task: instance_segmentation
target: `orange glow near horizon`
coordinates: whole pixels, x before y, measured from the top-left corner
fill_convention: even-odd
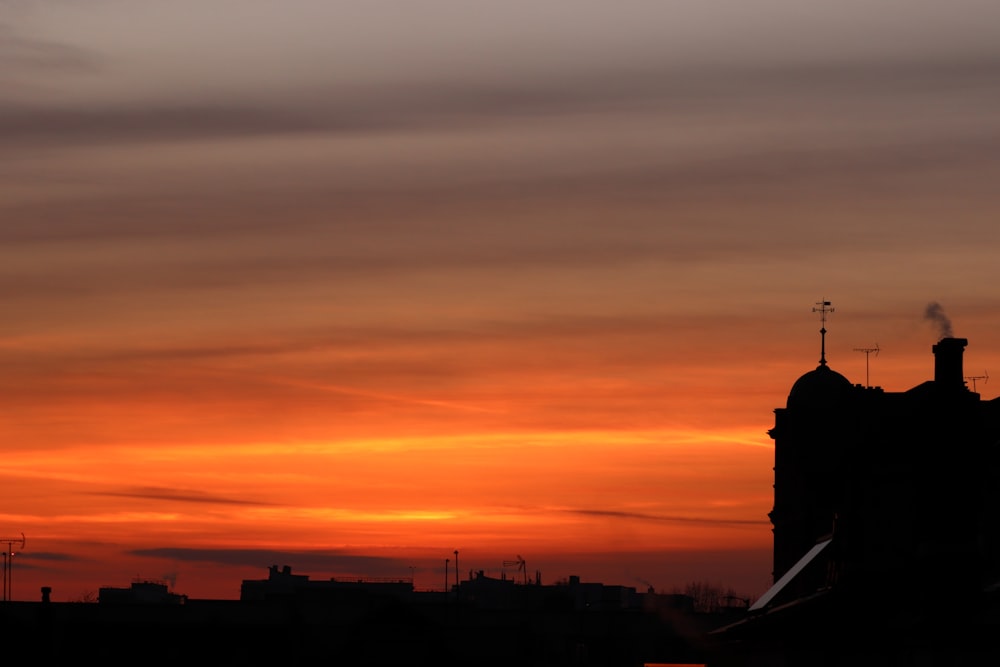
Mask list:
[[[187,543],[239,543],[250,525],[254,535],[241,540],[249,546],[262,538],[279,540],[289,548],[314,548],[382,543],[415,548],[460,540],[491,547],[515,538],[548,550],[589,537],[601,543],[599,531],[630,532],[635,548],[657,547],[663,537],[640,537],[639,525],[670,525],[671,540],[696,548],[718,548],[730,538],[721,539],[715,526],[761,525],[760,509],[767,504],[768,449],[741,441],[745,434],[734,433],[714,444],[697,441],[698,433],[582,433],[493,435],[470,437],[392,439],[323,443],[223,445],[88,448],[45,453],[13,452],[6,457],[3,480],[9,495],[21,499],[40,486],[59,489],[53,500],[16,501],[23,513],[5,513],[8,521],[38,523],[39,537],[66,538],[59,526],[72,526],[72,534],[94,540],[143,529],[153,535],[183,531]],[[724,495],[702,483],[705,473],[735,478],[744,467],[743,498],[732,488]],[[620,498],[623,485],[630,493]]]
[[[768,549],[770,537],[764,514],[769,506],[770,450],[760,432],[720,431],[710,436],[699,430],[596,430],[373,437],[318,441],[169,444],[159,441],[151,423],[149,443],[99,443],[46,450],[18,449],[7,452],[1,480],[9,501],[0,522],[24,527],[32,546],[24,556],[77,544],[131,544],[133,549],[153,548],[254,550],[270,544],[275,551],[332,552],[372,557],[385,553],[426,563],[431,552],[447,553],[457,545],[471,549],[468,563],[487,570],[511,551],[534,555],[538,567],[553,559],[548,554],[599,552],[616,549],[651,554],[666,550]],[[28,591],[46,584],[58,561],[39,569],[18,572]],[[729,479],[727,490],[705,484],[706,476]],[[198,566],[174,562],[159,569],[183,570]],[[364,575],[361,569],[320,574]],[[238,581],[225,582],[230,597]],[[432,573],[417,578],[436,583]],[[142,431],[134,420],[129,432]],[[400,428],[386,423],[385,432]]]
[[[716,334],[664,347],[653,336],[605,321],[572,335],[548,325],[536,341],[520,334],[512,341],[484,341],[474,334],[456,338],[449,348],[437,340],[394,341],[376,354],[359,340],[342,350],[312,341],[289,346],[247,338],[241,345],[161,346],[146,338],[136,348],[7,342],[24,363],[9,370],[8,443],[0,476],[6,499],[0,522],[28,535],[30,545],[17,560],[18,591],[25,597],[47,584],[66,600],[134,576],[171,578],[178,591],[194,597],[238,597],[239,580],[264,577],[266,566],[288,564],[312,576],[411,576],[420,589],[440,586],[442,561],[456,548],[462,552],[463,569],[498,574],[497,563],[519,553],[550,580],[575,574],[615,583],[675,589],[702,577],[714,577],[752,597],[768,587],[773,451],[766,431],[795,378],[815,366],[818,337],[813,330],[798,363],[781,350],[782,338],[772,337],[755,352],[764,367]],[[931,355],[915,346],[923,361],[876,367],[877,376],[912,386],[931,377]],[[829,337],[828,357],[857,380],[865,362]],[[637,361],[640,343],[650,363]]]
[[[498,562],[521,554],[549,580],[575,574],[615,583],[675,589],[710,573],[752,597],[768,587],[773,451],[766,431],[794,378],[813,367],[815,360],[793,363],[773,348],[766,370],[738,363],[739,350],[725,347],[685,359],[644,342],[657,365],[622,364],[615,357],[634,354],[607,341],[602,330],[589,344],[519,340],[515,348],[452,345],[450,361],[475,368],[439,378],[431,370],[443,357],[436,341],[410,349],[394,343],[390,356],[399,360],[425,358],[416,374],[319,373],[331,360],[327,348],[307,345],[278,371],[270,343],[178,349],[166,353],[12,343],[30,363],[7,376],[25,390],[8,394],[9,439],[0,478],[7,500],[0,521],[30,536],[17,564],[18,592],[26,598],[43,585],[54,586],[56,599],[77,599],[103,585],[122,585],[133,576],[170,578],[180,592],[196,597],[237,597],[240,579],[265,577],[267,566],[289,564],[311,576],[412,576],[418,588],[438,588],[443,560],[458,547],[463,568],[498,574]],[[924,368],[899,378],[911,385],[929,377],[931,357],[923,354]],[[860,361],[831,344],[827,354],[862,367]],[[683,346],[697,352],[719,342],[710,338]],[[611,367],[589,364],[607,348]]]

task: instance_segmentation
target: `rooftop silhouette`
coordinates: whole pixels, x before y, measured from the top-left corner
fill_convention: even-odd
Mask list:
[[[1000,499],[995,484],[1000,468],[1000,399],[986,401],[968,387],[962,366],[968,339],[954,337],[941,308],[933,303],[926,313],[946,334],[931,346],[934,378],[899,393],[852,382],[829,366],[823,353],[820,365],[794,381],[785,406],[775,409],[775,423],[769,434],[774,441],[773,570],[773,587],[752,605],[746,618],[715,633],[731,647],[730,664],[778,665],[841,664],[975,664],[1000,658],[994,639],[1000,625]]]

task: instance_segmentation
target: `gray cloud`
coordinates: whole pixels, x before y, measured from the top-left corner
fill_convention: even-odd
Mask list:
[[[245,93],[214,98],[211,94],[181,99],[172,105],[143,103],[110,105],[84,102],[41,106],[37,103],[0,104],[0,144],[9,148],[93,143],[144,142],[312,132],[349,134],[441,128],[506,121],[513,117],[656,110],[669,115],[708,113],[735,116],[771,106],[780,109],[788,104],[824,98],[894,100],[898,103],[933,94],[998,96],[992,84],[1000,72],[1000,58],[935,61],[917,60],[888,63],[819,63],[778,66],[693,67],[685,72],[667,64],[609,67],[586,73],[570,70],[558,72],[551,79],[514,81],[462,79],[420,83],[336,84],[292,91],[284,95]]]
[[[44,72],[60,72],[72,74],[95,72],[100,69],[101,60],[95,52],[68,44],[30,37],[22,33],[14,26],[8,23],[0,23],[0,80],[9,84],[29,75]]]
[[[740,156],[564,175],[525,174],[521,181],[472,184],[458,191],[430,184],[423,192],[306,192],[292,203],[286,197],[253,193],[209,204],[187,199],[188,212],[173,212],[161,196],[114,198],[87,202],[50,200],[6,210],[5,219],[19,222],[0,228],[0,239],[10,248],[23,242],[41,259],[39,242],[81,242],[80,253],[71,261],[8,263],[0,272],[0,284],[11,299],[28,302],[72,296],[77,299],[156,293],[200,293],[202,298],[222,290],[330,285],[378,284],[403,276],[461,270],[471,275],[497,270],[558,270],[608,268],[640,262],[685,264],[746,256],[779,258],[814,248],[821,237],[827,252],[856,249],[860,237],[868,248],[888,243],[899,250],[937,240],[936,229],[920,221],[919,197],[979,192],[989,198],[1000,167],[1000,140],[985,136],[964,140],[928,138],[916,143],[884,144],[869,148],[771,149]],[[797,211],[813,219],[831,212],[848,211],[837,223],[840,234],[827,238],[822,226],[791,225],[787,217],[797,212],[787,207],[785,215],[767,215],[775,198],[791,208],[808,197],[828,204]],[[898,220],[873,220],[855,212],[877,198],[891,200],[895,211],[914,210],[904,228]],[[992,229],[957,218],[952,227],[969,229],[943,242],[992,241]],[[126,253],[89,255],[90,244],[141,241]],[[752,228],[723,206],[734,199],[756,208]],[[198,237],[198,254],[176,251],[170,243]],[[904,188],[916,195],[894,200],[893,194]],[[386,200],[408,214],[402,221]],[[477,215],[476,225],[465,224],[465,215]],[[640,202],[647,208],[632,208],[628,202]]]
[[[321,129],[325,125],[317,120],[277,110],[242,107],[208,106],[195,104],[189,107],[147,109],[42,107],[22,105],[0,108],[0,142],[8,147],[29,146],[64,146],[79,143],[97,144],[136,141],[162,141],[212,137],[220,138],[253,134]]]

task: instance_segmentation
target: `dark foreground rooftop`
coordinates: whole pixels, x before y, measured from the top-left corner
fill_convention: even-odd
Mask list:
[[[117,592],[99,603],[0,602],[0,625],[20,658],[43,664],[83,659],[105,664],[135,664],[180,661],[199,664],[308,664],[476,666],[547,666],[638,667],[654,663],[708,664],[711,651],[707,632],[734,619],[720,614],[695,614],[683,596],[636,593],[632,589],[573,581],[550,587],[483,578],[446,592],[419,592],[387,582],[385,588],[365,582],[323,582],[315,588],[267,595],[257,590],[253,600],[204,600],[151,596],[147,585],[134,600]]]

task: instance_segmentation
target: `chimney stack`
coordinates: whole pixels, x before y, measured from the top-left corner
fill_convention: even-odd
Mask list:
[[[947,337],[942,339],[931,348],[935,356],[935,383],[942,387],[954,387],[965,388],[965,384],[963,368],[963,358],[964,348],[968,345],[968,340],[964,338],[957,338]]]

